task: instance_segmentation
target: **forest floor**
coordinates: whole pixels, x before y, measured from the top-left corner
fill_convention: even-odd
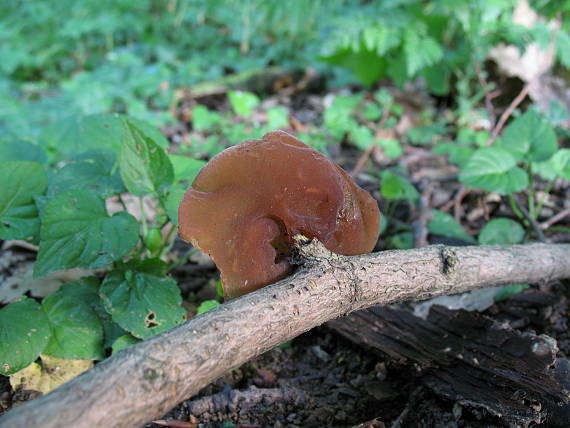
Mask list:
[[[233,370],[176,407],[155,423],[148,423],[147,427],[324,427],[491,427],[536,425],[555,427],[568,426],[570,411],[568,406],[548,412],[538,408],[534,422],[517,424],[464,397],[432,388],[426,380],[439,361],[421,365],[411,359],[395,358],[344,338],[326,323]],[[469,233],[474,234],[491,218],[515,216],[508,201],[495,194],[467,190],[457,179],[457,169],[443,156],[434,154],[429,147],[405,145],[403,153],[397,161],[420,193],[420,204],[405,203],[391,204],[391,228],[380,237],[376,251],[394,247],[393,236],[404,225],[414,225],[410,236],[416,244],[468,245],[466,241],[430,233],[426,228],[425,213],[435,208],[451,214]],[[570,358],[569,308],[570,281],[552,283],[535,284],[505,300],[461,303],[454,311],[462,311],[475,305],[484,317],[505,328],[535,336],[547,335],[556,342],[558,362]],[[355,180],[378,200],[383,213],[387,204],[380,191],[378,171],[395,162],[377,149],[365,154],[344,142],[329,147],[330,156],[349,172],[355,170]],[[216,298],[217,270],[207,257],[192,257],[188,263],[171,272],[181,286],[189,314],[194,314],[200,302]],[[321,115],[327,100],[327,94],[304,92],[293,96],[279,95],[265,102],[287,107],[292,112],[290,132],[299,132]],[[12,247],[0,256],[0,273],[5,279],[35,257],[34,251]],[[570,187],[567,182],[556,182],[544,206],[545,218],[563,210],[570,197]],[[0,413],[38,395],[25,391],[12,392],[6,377],[0,377]],[[410,102],[406,109],[410,123],[417,121],[418,109],[415,94],[394,92],[400,103]],[[229,109],[221,97],[212,96],[199,102],[220,111]],[[191,131],[182,125],[164,130],[172,141]],[[550,242],[569,242],[568,233],[552,231],[544,237]],[[394,308],[409,314],[413,313],[416,304],[404,304]],[[428,104],[438,112],[445,100],[427,99]],[[179,240],[173,251],[182,254],[189,248]],[[547,184],[537,182],[537,192]]]

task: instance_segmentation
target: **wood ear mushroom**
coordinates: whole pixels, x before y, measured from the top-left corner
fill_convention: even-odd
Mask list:
[[[331,251],[345,255],[363,254],[372,251],[379,235],[380,213],[376,202],[369,193],[358,187],[346,172],[326,157],[285,132],[277,131],[266,134],[261,140],[249,140],[227,149],[216,156],[204,167],[187,191],[179,208],[179,231],[183,239],[210,255],[220,270],[224,292],[230,299],[262,287],[285,277],[291,273],[292,267],[288,260],[294,236],[298,234],[318,239]]]

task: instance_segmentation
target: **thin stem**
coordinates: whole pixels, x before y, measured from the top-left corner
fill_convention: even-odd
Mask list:
[[[539,215],[540,216],[542,209],[548,195],[552,189],[552,188],[554,184],[554,180],[550,180],[548,183],[543,195],[538,202],[538,204],[536,209],[537,219]]]
[[[194,248],[190,250],[189,250],[186,254],[175,262],[168,266],[168,271],[172,270],[186,263],[192,255],[198,253],[199,251],[198,249]]]
[[[148,227],[146,215],[144,207],[143,197],[139,197],[139,206],[141,215],[141,219],[143,230],[143,236],[146,237],[148,232]]]
[[[529,177],[528,196],[528,211],[532,220],[536,220],[537,216],[537,212],[535,202],[534,178],[532,170],[532,166],[533,165],[529,164],[527,169]]]
[[[503,113],[500,118],[497,124],[494,128],[490,137],[486,144],[487,146],[492,145],[495,140],[502,130],[506,122],[515,110],[529,93],[530,86],[527,82],[521,91],[508,107]]]

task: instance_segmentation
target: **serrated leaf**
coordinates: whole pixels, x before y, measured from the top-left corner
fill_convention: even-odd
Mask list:
[[[0,209],[0,239],[19,239],[38,238],[40,222],[38,216],[38,210],[33,197],[44,195],[47,188],[48,179],[43,166],[35,162],[21,161],[0,162]]]
[[[544,161],[548,159],[556,152],[557,146],[557,140],[553,129],[538,113],[533,110],[529,110],[514,120],[504,131],[501,138],[501,147],[509,151],[518,160],[526,160],[538,162]]]
[[[487,222],[480,232],[478,239],[480,245],[513,245],[521,243],[524,237],[525,232],[521,225],[517,222],[507,218],[498,218]]]
[[[238,90],[239,91],[229,91],[228,96],[232,108],[237,115],[241,116],[246,117],[250,116],[253,110],[261,102],[258,96],[252,93]]]
[[[42,148],[27,141],[0,141],[0,161],[27,161],[36,162],[41,164],[45,164],[47,160],[46,155]]]
[[[381,175],[381,188],[380,186],[381,194],[387,199],[402,199],[411,201],[415,201],[419,195],[414,186],[406,179],[389,171],[383,171]]]
[[[42,276],[54,271],[76,267],[99,268],[107,265],[121,258],[131,251],[138,241],[138,223],[133,216],[125,212],[120,212],[110,217],[106,212],[104,200],[92,193],[76,190],[71,190],[56,196],[47,203],[42,221],[40,233],[40,245],[38,257],[34,270],[34,276]]]
[[[124,124],[125,129],[123,143],[121,150],[120,165],[120,172],[123,182],[130,193],[140,196],[150,193],[156,193],[162,188],[171,184],[174,178],[174,173],[172,165],[166,153],[156,144],[136,127],[126,120]]]
[[[80,299],[76,296],[67,294],[65,290],[61,290],[43,299],[42,306],[51,326],[52,335],[48,344],[42,353],[56,357],[70,359],[104,359],[103,344],[103,328],[102,323],[95,311],[87,301]]]
[[[48,343],[51,333],[47,318],[40,305],[32,299],[25,299],[20,301],[9,304],[0,310],[0,374],[7,375],[14,373],[26,367],[37,359]]]
[[[460,170],[459,180],[473,188],[496,192],[503,195],[508,194],[522,190],[528,186],[528,176],[525,171],[516,166],[516,161],[510,153],[503,149],[496,147],[485,147],[477,150],[470,158],[466,165]]]
[[[437,210],[432,210],[432,218],[428,223],[428,230],[431,234],[460,239],[470,243],[475,243],[475,239],[471,235],[467,234],[463,227],[455,221],[454,217],[447,213]]]
[[[186,311],[181,307],[182,300],[179,288],[174,280],[168,277],[159,277],[146,273],[129,271],[113,271],[107,275],[101,287],[100,294],[103,300],[105,308],[115,322],[136,337],[144,339],[170,329],[184,321],[186,316]]]
[[[51,176],[48,191],[48,196],[52,197],[64,191],[74,189],[97,193],[104,198],[126,191],[118,171],[114,169],[116,158],[113,152],[93,151],[84,154],[77,158],[71,163],[58,170]]]

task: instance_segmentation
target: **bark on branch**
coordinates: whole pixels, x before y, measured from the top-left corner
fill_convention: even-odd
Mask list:
[[[320,324],[359,309],[408,300],[422,300],[432,297],[459,293],[481,287],[517,283],[534,283],[570,277],[570,244],[547,245],[539,244],[521,246],[459,247],[434,246],[402,251],[388,251],[361,256],[347,257],[330,253],[319,242],[299,242],[299,258],[304,265],[298,273],[275,284],[229,302],[174,329],[122,351],[77,378],[46,395],[9,411],[0,420],[0,427],[32,426],[53,427],[134,427],[160,416],[181,401],[191,396],[232,368]]]

